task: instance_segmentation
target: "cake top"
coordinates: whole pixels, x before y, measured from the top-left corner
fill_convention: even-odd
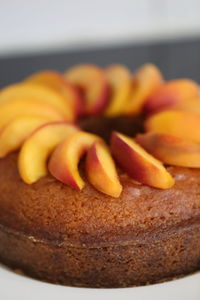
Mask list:
[[[189,79],[176,79],[166,82],[157,67],[151,64],[147,64],[141,67],[132,74],[125,66],[116,64],[103,69],[91,64],[81,64],[73,67],[66,71],[64,75],[55,71],[41,71],[27,78],[23,82],[8,86],[1,90],[0,97],[0,157],[4,158],[8,154],[19,149],[18,168],[22,180],[28,184],[33,184],[49,172],[54,177],[74,189],[81,190],[85,187],[85,182],[81,176],[78,167],[81,159],[86,153],[84,166],[85,172],[90,183],[99,191],[114,198],[118,198],[123,190],[123,186],[119,179],[117,168],[121,168],[132,178],[136,181],[149,186],[160,189],[170,189],[176,181],[164,165],[196,168],[200,168],[200,113],[199,84]],[[112,132],[109,147],[100,136],[82,130],[76,125],[80,119],[100,115],[112,118],[123,115],[134,118],[141,114],[144,119],[144,132],[140,133],[134,138],[117,131]]]

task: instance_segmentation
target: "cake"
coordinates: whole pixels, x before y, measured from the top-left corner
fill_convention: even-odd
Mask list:
[[[22,82],[3,88],[0,95],[0,261],[13,269],[18,269],[26,274],[44,281],[66,285],[86,287],[123,287],[143,285],[172,279],[200,270],[200,116],[199,87],[197,83],[189,79],[177,79],[166,82],[157,67],[151,64],[144,65],[133,74],[123,65],[112,65],[104,69],[88,64],[82,64],[71,68],[63,75],[55,71],[41,71],[27,78]]]

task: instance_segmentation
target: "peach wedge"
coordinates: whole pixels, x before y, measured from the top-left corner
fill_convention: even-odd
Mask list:
[[[195,113],[191,112],[171,110],[167,110],[156,114],[147,119],[145,123],[145,128],[147,132],[152,132],[173,135],[187,140],[190,140],[194,142],[200,143],[200,114]]]
[[[108,103],[109,99],[109,87],[103,70],[96,66],[91,64],[82,64],[73,67],[65,72],[65,76],[70,82],[80,89],[83,95],[85,103],[85,113],[89,115],[95,115],[101,113],[105,108]]]
[[[163,79],[162,75],[159,70],[155,65],[151,64],[146,64],[140,68],[136,72],[133,76],[132,83],[132,90],[127,104],[124,109],[124,113],[127,114],[135,114],[140,113],[142,109],[145,102],[163,83]]]
[[[15,118],[17,117],[24,116],[35,116],[47,118],[48,120],[55,121],[63,121],[65,120],[65,116],[61,114],[61,113],[51,106],[45,103],[37,102],[33,100],[26,102],[19,100],[14,100],[16,101],[12,101],[12,103],[8,102],[9,103],[0,104],[0,130],[11,121]]]
[[[99,191],[113,197],[118,198],[122,191],[122,187],[119,181],[115,165],[108,148],[104,144],[99,142],[95,142],[87,152],[86,161],[86,171],[89,182]]]
[[[193,99],[188,99],[188,101],[183,101],[179,104],[176,104],[178,105],[172,107],[172,109],[184,111],[189,112],[200,113],[200,98],[191,98]]]
[[[68,82],[66,78],[61,73],[54,71],[49,70],[45,70],[36,73],[26,78],[25,82],[34,83],[42,85],[52,89],[62,95],[65,99],[70,105],[72,109],[76,114],[77,115],[81,114],[83,107],[82,99],[81,99],[80,95],[74,86]]]
[[[128,97],[130,96],[132,81],[131,75],[129,71],[125,66],[115,64],[117,65],[112,65],[106,68],[105,71],[106,77],[111,89],[111,99],[109,104],[105,112],[106,115],[111,117],[116,116],[121,114],[128,101]]]
[[[132,139],[124,135],[117,132],[113,132],[111,140],[111,149],[114,157],[119,164],[133,179],[138,181],[142,183],[156,188],[165,189],[171,188],[174,184],[174,180],[165,168],[161,162],[156,159],[148,153],[138,144]]]
[[[73,125],[63,122],[57,122],[51,123],[45,125],[41,127],[37,130],[26,140],[21,149],[19,156],[18,164],[20,176],[26,183],[31,184],[35,182],[39,179],[47,174],[47,169],[46,164],[49,156],[56,146],[71,135],[78,131],[78,128]]]
[[[81,131],[73,135],[67,139],[61,144],[56,148],[51,157],[49,163],[49,170],[52,175],[53,176],[60,181],[78,190],[81,190],[85,184],[79,174],[78,168],[78,164],[82,156],[85,154],[95,141],[102,140],[98,136],[88,133]]]
[[[5,156],[9,153],[19,148],[25,140],[28,137],[39,127],[49,122],[48,118],[41,117],[37,116],[22,116],[17,118],[16,118],[9,123],[2,131],[0,135],[0,158],[4,157]]]
[[[197,83],[189,79],[175,79],[177,80],[173,80],[166,83],[162,86],[152,95],[151,95],[147,101],[144,106],[144,111],[148,114],[150,114],[155,113],[164,109],[171,108],[173,109],[173,107],[180,108],[186,104],[183,103],[186,103],[198,97],[199,93],[199,87]]]
[[[178,137],[166,134],[150,133],[142,134],[136,137],[136,141],[149,153],[161,161],[166,164],[177,166],[193,168],[200,168],[200,144]]]
[[[7,87],[6,87],[1,91],[0,98],[0,105],[3,104],[18,100],[26,102],[33,101],[39,102],[50,105],[65,116],[66,121],[73,121],[75,117],[71,107],[64,97],[62,95],[50,88],[39,84],[33,83],[20,83],[18,84],[11,85]]]

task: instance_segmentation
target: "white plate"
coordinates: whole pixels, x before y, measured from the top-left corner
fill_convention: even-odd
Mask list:
[[[73,300],[97,300],[101,299],[106,300],[110,299],[119,300],[148,300],[200,300],[200,272],[187,277],[169,282],[142,287],[127,288],[121,289],[99,289],[77,288],[67,287],[45,283],[24,276],[18,275],[0,265],[0,300],[62,300],[66,299]]]

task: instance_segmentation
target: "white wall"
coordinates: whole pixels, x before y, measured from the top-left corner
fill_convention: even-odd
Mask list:
[[[117,43],[138,40],[157,38],[163,38],[177,36],[188,36],[196,34],[200,34],[200,0],[92,0],[0,0],[0,55],[10,54],[18,52],[25,52],[45,49],[64,48],[69,48],[77,45],[81,47],[100,44]]]

